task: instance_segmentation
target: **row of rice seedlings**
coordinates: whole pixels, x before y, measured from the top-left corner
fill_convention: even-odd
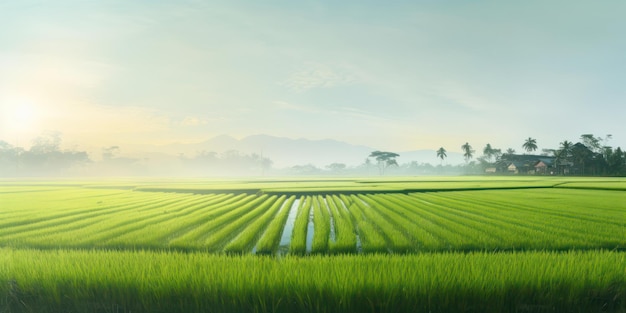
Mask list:
[[[487,192],[479,196],[471,193],[465,194],[452,194],[453,198],[479,204],[498,204],[502,206],[508,206],[528,212],[540,213],[544,215],[550,216],[549,220],[572,221],[611,226],[621,227],[621,223],[624,219],[624,210],[626,210],[626,194],[616,192],[580,190],[551,190],[535,190],[513,191],[497,193],[493,192]]]
[[[404,195],[388,195],[387,199],[398,205],[392,207],[400,214],[405,215],[407,219],[412,220],[428,233],[439,240],[439,246],[436,250],[445,249],[451,249],[454,243],[462,242],[466,239],[463,234],[459,233],[453,226],[448,224],[447,221],[420,209],[423,203]]]
[[[313,236],[312,249],[312,253],[327,253],[329,248],[330,230],[331,227],[330,222],[330,216],[327,208],[322,197],[320,195],[312,197],[312,202],[314,215],[313,220],[315,230]]]
[[[622,221],[624,209],[626,209],[626,193],[601,190],[546,189],[548,190],[520,190],[516,192],[512,190],[506,193],[489,192],[485,193],[487,199],[502,203],[515,203],[528,205],[529,209],[534,209],[554,215],[611,224],[615,222],[614,218]],[[471,198],[477,198],[475,194],[467,194]]]
[[[76,244],[84,238],[84,234],[91,235],[102,230],[107,230],[106,222],[116,218],[120,215],[126,216],[129,212],[134,212],[143,208],[157,208],[165,204],[172,203],[176,203],[181,196],[170,197],[162,194],[158,194],[148,202],[144,196],[143,201],[137,201],[117,206],[113,205],[108,206],[100,210],[89,211],[89,206],[80,212],[74,212],[75,214],[56,219],[46,222],[38,222],[31,225],[22,225],[18,227],[14,227],[6,230],[12,232],[8,234],[2,234],[0,240],[5,241],[10,241],[16,244],[23,243],[39,243],[45,245],[57,245],[63,243],[56,240],[51,240],[50,236],[64,236],[68,238],[65,243]],[[67,235],[73,231],[81,234],[69,236]],[[58,204],[62,207],[58,210],[63,210],[62,204]]]
[[[584,227],[590,224],[584,221],[566,220],[558,218],[554,218],[541,212],[526,212],[524,208],[513,208],[514,204],[512,206],[492,205],[487,205],[476,208],[474,204],[456,201],[445,197],[442,199],[431,199],[431,201],[443,201],[443,206],[455,208],[463,205],[463,209],[458,209],[451,214],[457,214],[461,211],[479,211],[483,214],[488,211],[487,207],[493,207],[495,224],[504,230],[509,232],[520,226],[527,228],[528,231],[517,236],[507,236],[505,240],[512,241],[511,245],[519,247],[540,249],[548,247],[559,248],[593,247],[609,238],[615,238],[614,233],[610,234],[608,238],[597,234],[595,231],[585,231]],[[596,224],[595,226],[599,228],[610,226]],[[512,213],[516,217],[509,217]],[[482,224],[484,229],[487,225]]]
[[[551,190],[542,195],[529,191],[528,211],[545,210],[550,216],[546,219],[556,226],[576,234],[589,235],[584,237],[591,239],[595,242],[604,242],[604,246],[617,246],[626,244],[626,236],[615,236],[626,227],[626,194],[621,192],[598,190],[568,190],[568,192],[558,192],[561,190]],[[548,201],[540,198],[550,197]]]
[[[439,249],[442,247],[442,243],[441,239],[428,232],[419,222],[420,220],[411,218],[404,213],[401,205],[392,201],[387,197],[399,196],[403,195],[389,195],[379,194],[365,196],[367,202],[377,208],[381,208],[381,214],[384,214],[387,219],[398,227],[398,229],[409,236],[413,241],[414,248],[423,251],[431,251]]]
[[[109,241],[108,245],[128,247],[155,248],[167,248],[168,239],[177,233],[186,229],[197,223],[201,219],[212,211],[220,207],[222,203],[227,202],[235,196],[232,194],[211,194],[209,195],[192,195],[197,201],[187,203],[182,210],[177,211],[170,207],[164,207],[163,212],[167,218],[158,222],[148,224],[144,227],[131,231],[125,233]]]
[[[160,196],[156,198],[144,198],[143,203],[141,199],[126,200],[119,204],[109,204],[106,206],[100,206],[93,208],[94,204],[85,205],[85,202],[79,203],[79,208],[74,208],[77,204],[50,200],[47,204],[55,207],[53,208],[43,207],[45,204],[37,202],[36,204],[29,202],[23,206],[37,205],[41,207],[36,210],[29,210],[29,214],[35,216],[50,214],[51,211],[57,214],[63,211],[63,216],[58,218],[50,217],[50,220],[33,219],[28,222],[15,223],[11,226],[5,224],[0,229],[0,237],[6,235],[15,235],[25,232],[43,230],[52,228],[78,220],[86,218],[101,216],[130,207],[136,207],[148,201],[148,203],[153,202],[163,201],[164,197]],[[19,211],[24,209],[18,204],[13,204],[12,210]],[[29,199],[22,199],[26,203]],[[13,222],[9,218],[9,223]]]
[[[583,243],[579,240],[587,241],[588,239],[577,234],[559,232],[552,240],[547,240],[550,232],[559,230],[546,221],[546,216],[533,214],[498,205],[478,206],[465,202],[459,202],[452,199],[428,197],[428,201],[434,206],[438,206],[439,211],[449,212],[446,218],[450,216],[459,217],[461,222],[467,225],[472,225],[494,235],[499,235],[499,241],[485,244],[485,248],[514,249],[555,248],[559,246],[564,247],[572,247]],[[572,235],[579,238],[573,240]]]
[[[284,203],[283,207],[275,219],[271,220],[269,225],[257,243],[256,248],[256,254],[271,254],[275,253],[277,249],[284,231],[289,214],[296,199],[296,196],[292,196]]]
[[[363,195],[353,195],[356,204],[361,206],[364,216],[369,220],[379,229],[389,241],[389,249],[394,252],[404,253],[413,250],[413,246],[410,239],[405,234],[398,230],[398,227],[387,219],[381,212],[385,208],[373,205],[365,201],[367,198]]]
[[[351,215],[353,216],[357,231],[361,242],[362,248],[361,252],[369,253],[388,252],[388,246],[384,236],[365,215],[363,205],[359,205],[360,201],[357,198],[345,197],[349,199],[348,209]],[[348,201],[344,201],[345,204]]]
[[[507,206],[493,205],[477,205],[470,202],[458,202],[451,199],[431,197],[427,195],[422,195],[427,197],[427,201],[433,206],[439,206],[440,210],[447,211],[451,215],[463,217],[467,220],[471,220],[477,222],[475,226],[500,237],[498,242],[493,244],[496,246],[489,248],[506,249],[521,249],[536,248],[540,238],[544,238],[543,226],[539,226],[542,222],[542,217],[538,216],[529,215],[521,210],[517,210]],[[544,247],[547,247],[544,242],[540,244]]]
[[[228,205],[220,205],[219,209],[212,211],[204,217],[204,222],[186,230],[186,231],[169,240],[169,246],[175,248],[181,249],[186,248],[194,248],[198,249],[203,247],[203,241],[211,232],[220,227],[235,220],[259,204],[264,201],[265,197],[261,198],[254,195],[240,195],[237,201],[229,203]]]
[[[284,195],[279,197],[269,209],[237,235],[235,238],[224,247],[224,251],[230,253],[249,253],[262,235],[271,221],[274,219],[281,209],[284,209],[286,203],[285,201],[287,197]]]
[[[6,216],[0,223],[0,231],[5,230],[11,227],[24,227],[20,229],[27,229],[38,223],[55,223],[56,220],[74,216],[78,214],[93,213],[113,207],[121,202],[104,205],[98,205],[102,200],[95,200],[88,198],[83,201],[77,202],[68,202],[61,198],[63,195],[67,195],[73,190],[63,190],[52,194],[46,193],[44,197],[29,197],[25,194],[21,194],[15,198],[16,202],[10,202],[3,203],[3,207],[5,206],[15,212],[25,212],[27,214],[11,216]],[[141,197],[134,197],[132,201],[140,203]],[[162,197],[160,193],[157,197]],[[131,200],[125,199],[126,202]]]
[[[289,249],[289,254],[300,255],[304,255],[306,252],[306,246],[307,234],[310,212],[312,209],[312,200],[310,196],[307,196],[300,200],[300,206],[298,209],[298,214],[294,223],[293,232],[291,237],[291,241]]]
[[[348,211],[343,208],[343,204],[340,199],[335,195],[326,197],[328,205],[332,213],[335,229],[335,241],[330,243],[330,247],[329,248],[331,253],[354,253],[356,250],[356,238],[355,227],[352,221],[352,219]]]
[[[244,229],[258,217],[266,213],[271,206],[276,203],[277,195],[270,196],[264,195],[262,196],[258,197],[264,201],[258,204],[258,205],[234,220],[220,228],[210,233],[206,238],[202,246],[211,251],[221,251],[224,246],[235,237],[241,233]]]
[[[543,206],[531,193],[526,196],[531,199],[526,202],[528,206],[517,209],[525,216],[525,222],[533,221],[533,224],[539,226],[538,230],[543,234],[552,235],[554,239],[546,239],[562,246],[581,247],[607,246],[611,245],[618,246],[626,243],[626,237],[615,235],[626,226],[626,204],[617,200],[609,210],[610,215],[604,216],[606,210],[600,206],[602,201],[593,201],[573,198],[567,194],[550,197],[549,201],[542,200]],[[612,214],[614,208],[622,205],[622,214],[620,218]],[[553,191],[547,191],[543,196],[550,195]],[[588,214],[593,211],[593,215]]]
[[[97,246],[100,247],[112,247],[117,248],[118,244],[110,242],[117,237],[153,224],[158,224],[158,223],[169,219],[168,213],[164,213],[164,207],[173,212],[187,209],[191,206],[201,203],[203,199],[187,194],[185,198],[173,197],[173,200],[151,206],[144,206],[137,210],[121,212],[111,216],[106,220],[96,225],[80,230],[63,234],[59,237],[69,240],[74,236],[75,238],[72,245],[87,247]],[[130,247],[135,247],[134,242]]]
[[[421,195],[414,195],[420,203],[419,210],[430,213],[432,217],[440,220],[442,224],[447,225],[463,235],[463,241],[450,241],[452,249],[486,249],[505,248],[509,240],[514,234],[515,229],[503,229],[498,223],[492,224],[487,220],[471,214],[460,208],[456,209],[450,207],[444,204],[439,204],[423,199],[431,197]]]

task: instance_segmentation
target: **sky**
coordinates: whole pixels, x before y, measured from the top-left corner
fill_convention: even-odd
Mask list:
[[[495,148],[520,150],[526,137],[536,138],[539,148],[557,148],[562,140],[577,141],[581,134],[613,135],[607,145],[626,147],[626,35],[626,1],[487,1],[483,0],[351,1],[208,1],[192,0],[170,1],[89,1],[18,1],[0,0],[0,140],[26,147],[34,137],[50,131],[62,132],[65,144],[76,147],[102,147],[112,145],[191,143],[226,134],[239,138],[258,133],[291,138],[334,139],[390,151],[445,148],[449,151],[461,151],[461,145],[468,141],[479,152],[488,142]]]

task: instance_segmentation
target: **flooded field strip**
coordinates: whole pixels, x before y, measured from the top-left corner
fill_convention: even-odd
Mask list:
[[[308,213],[308,220],[306,232],[306,245],[305,252],[308,254],[312,252],[313,240],[313,238],[315,230],[314,222],[315,210],[316,207],[319,207],[319,204],[317,204],[317,200],[315,197],[311,197],[310,208],[309,206]]]
[[[329,204],[328,197],[330,196],[324,196],[323,199],[324,206],[325,206],[327,210],[329,215],[330,231],[330,240],[332,243],[336,242],[336,234],[334,216],[333,212],[330,207]]]
[[[289,253],[299,255],[303,255],[306,253],[307,243],[307,234],[310,216],[311,208],[311,196],[307,196],[302,200],[301,200],[298,208],[298,212],[294,223],[292,235],[291,240],[289,247]]]
[[[301,198],[295,198],[295,196],[291,196],[295,199],[292,204],[289,210],[288,216],[282,232],[278,248],[278,250],[283,252],[287,252],[291,243],[291,239],[293,235],[294,228],[294,224],[297,216],[301,201]]]
[[[343,210],[347,217],[350,221],[354,232],[355,237],[355,241],[356,252],[359,253],[363,251],[363,248],[361,239],[360,232],[357,226],[357,217],[353,215],[351,211],[348,208],[350,201],[348,197],[344,195],[336,196],[338,195],[333,195],[334,198]]]
[[[293,204],[295,200],[295,196],[291,196],[288,198],[283,200],[278,211],[273,219],[267,222],[266,228],[259,232],[259,236],[258,241],[255,242],[251,252],[256,255],[257,251],[263,254],[270,254],[274,252],[278,246],[282,235],[286,227],[286,222]]]
[[[343,209],[341,200],[336,196],[334,195],[325,197],[333,218],[333,229],[335,236],[335,240],[330,243],[330,253],[355,253],[357,249],[356,233],[353,221],[347,209]]]

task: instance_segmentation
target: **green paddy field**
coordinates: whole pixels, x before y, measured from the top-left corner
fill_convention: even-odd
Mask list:
[[[447,177],[427,178],[394,178],[234,180],[171,179],[86,181],[0,180],[0,312],[626,312],[626,179],[614,178],[517,177]]]

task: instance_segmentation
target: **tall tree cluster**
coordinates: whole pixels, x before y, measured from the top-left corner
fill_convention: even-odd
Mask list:
[[[575,143],[567,140],[562,141],[558,149],[543,149],[542,156],[554,158],[554,166],[558,175],[610,176],[622,176],[626,175],[626,153],[620,147],[614,148],[608,145],[608,142],[612,136],[608,134],[605,138],[597,137],[592,134],[584,134],[580,136],[580,141]],[[495,149],[488,143],[483,150],[483,156],[478,159],[484,168],[497,166],[500,163],[516,159],[515,150],[511,148],[507,149],[503,154],[500,149]],[[526,155],[538,150],[537,140],[529,136],[521,146],[527,154],[522,155],[526,157],[532,157],[532,155]],[[473,157],[473,149],[468,142],[461,146],[466,162],[467,166],[472,165],[467,162]],[[439,158],[439,151],[437,154]]]

